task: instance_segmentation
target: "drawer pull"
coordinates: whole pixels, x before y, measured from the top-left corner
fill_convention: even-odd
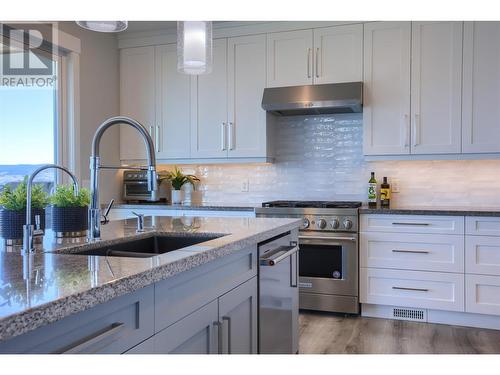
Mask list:
[[[91,338],[64,351],[63,354],[77,354],[83,352],[90,347],[95,344],[107,338],[116,334],[125,328],[125,323],[113,323],[110,328],[92,337]]]
[[[411,250],[401,250],[393,249],[392,252],[397,253],[404,253],[421,254],[429,254],[429,251]]]
[[[429,290],[430,289],[417,288],[401,287],[393,286],[392,289],[397,290],[417,291],[420,292],[428,292]]]
[[[415,223],[399,222],[393,222],[392,225],[402,225],[419,226],[428,226],[431,224],[427,223]]]

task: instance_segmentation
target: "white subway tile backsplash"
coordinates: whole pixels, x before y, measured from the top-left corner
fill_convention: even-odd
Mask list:
[[[239,203],[260,205],[264,201],[278,199],[359,200],[366,201],[366,189],[370,171],[374,171],[379,182],[386,176],[399,179],[400,193],[393,194],[394,203],[403,205],[486,206],[500,206],[500,160],[402,161],[386,161],[366,162],[362,154],[363,134],[362,114],[341,114],[335,115],[311,117],[281,117],[276,120],[275,164],[209,165],[187,166],[181,168],[186,172],[196,174],[201,180],[200,188],[203,193],[203,201],[207,203]],[[249,192],[241,192],[242,182],[249,180]]]

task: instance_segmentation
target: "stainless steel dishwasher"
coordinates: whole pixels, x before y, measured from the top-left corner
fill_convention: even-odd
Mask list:
[[[273,238],[259,244],[259,354],[294,354],[298,352],[298,317],[299,301],[298,278],[298,252],[299,248],[297,242],[297,231]]]

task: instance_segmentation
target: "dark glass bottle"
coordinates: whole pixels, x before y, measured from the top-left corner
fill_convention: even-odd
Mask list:
[[[375,173],[371,171],[371,177],[369,181],[368,182],[368,203],[369,207],[376,207],[377,203],[377,182],[375,178]]]
[[[387,177],[383,177],[383,182],[380,187],[380,197],[381,207],[383,207],[387,208],[390,206],[391,192],[390,185],[387,180]]]

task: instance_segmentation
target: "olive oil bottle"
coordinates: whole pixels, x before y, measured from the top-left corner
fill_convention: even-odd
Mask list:
[[[380,197],[381,207],[390,208],[391,190],[390,185],[387,180],[387,177],[383,177],[383,182],[380,187]]]
[[[368,182],[368,203],[369,207],[376,207],[377,203],[377,182],[375,178],[375,173],[371,171],[371,177],[369,181]]]

